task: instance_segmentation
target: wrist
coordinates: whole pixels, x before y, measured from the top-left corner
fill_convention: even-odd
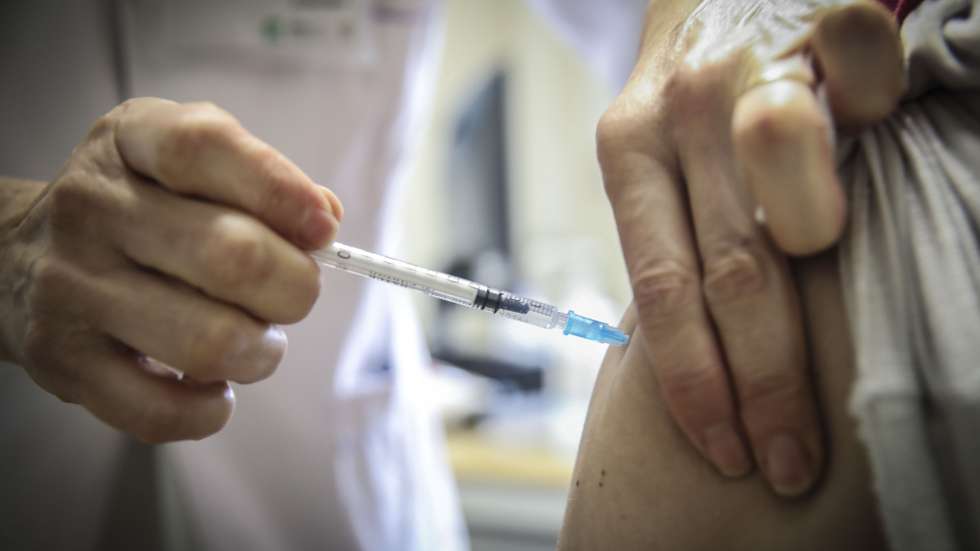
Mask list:
[[[23,332],[24,313],[22,308],[24,283],[26,279],[24,262],[27,256],[18,238],[20,224],[46,188],[45,182],[0,177],[0,313],[0,362],[18,363],[21,355],[17,352]]]

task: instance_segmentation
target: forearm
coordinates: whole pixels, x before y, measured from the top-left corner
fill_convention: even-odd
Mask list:
[[[19,359],[13,351],[14,341],[17,337],[15,327],[20,325],[15,312],[20,311],[11,307],[23,292],[22,284],[23,279],[20,275],[23,255],[16,245],[15,234],[20,223],[46,188],[46,183],[38,181],[0,177],[0,362],[15,362]]]

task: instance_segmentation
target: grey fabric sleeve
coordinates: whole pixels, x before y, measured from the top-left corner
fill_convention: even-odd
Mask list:
[[[857,355],[858,377],[850,402],[870,454],[882,515],[893,550],[980,549],[980,265],[980,39],[980,0],[925,1],[902,26],[910,80],[906,100],[889,120],[840,145],[841,172],[849,193],[850,227],[840,249],[846,303]]]

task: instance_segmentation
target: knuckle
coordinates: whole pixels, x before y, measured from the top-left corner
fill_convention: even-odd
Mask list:
[[[49,255],[45,255],[38,258],[31,267],[31,285],[30,290],[36,293],[43,293],[61,287],[70,277],[66,268],[63,263],[54,258]],[[43,298],[43,295],[28,295],[34,298]]]
[[[602,173],[604,190],[608,198],[615,203],[629,186],[624,184],[635,181],[640,167],[666,167],[672,164],[673,144],[666,140],[663,131],[666,126],[666,116],[660,101],[633,97],[624,93],[602,115],[596,126],[596,153]]]
[[[675,316],[690,308],[699,299],[695,272],[674,260],[666,259],[654,261],[638,269],[632,279],[634,298],[644,322],[657,324],[673,321]]]
[[[88,185],[84,176],[73,169],[69,169],[52,186],[48,197],[52,227],[57,230],[75,230],[85,225],[87,221],[91,220],[92,213],[96,210],[96,198],[92,186]]]
[[[170,173],[179,165],[192,165],[202,161],[202,156],[212,147],[227,144],[235,140],[239,135],[241,127],[234,117],[210,103],[194,103],[182,106],[180,114],[160,141],[160,153],[159,158],[165,160],[160,169],[165,178],[177,175]],[[171,184],[179,184],[178,180],[171,178]]]
[[[111,135],[115,128],[117,120],[115,113],[115,109],[97,118],[91,126],[87,134],[86,140],[91,141],[107,135]]]
[[[665,102],[669,103],[673,132],[680,135],[692,128],[699,128],[709,121],[714,122],[721,119],[707,116],[726,113],[730,107],[730,87],[726,82],[732,76],[734,64],[738,62],[738,56],[709,61],[686,55],[678,64],[674,71],[665,79],[661,94]]]
[[[203,265],[207,266],[212,284],[235,292],[259,286],[269,279],[276,267],[267,245],[255,231],[251,224],[231,218],[225,218],[215,229],[202,249],[203,253]]]
[[[760,422],[768,423],[773,415],[781,417],[789,417],[800,410],[800,406],[809,403],[809,387],[805,375],[793,370],[781,369],[768,369],[740,375],[737,381],[737,385],[742,420],[749,426]]]
[[[716,53],[709,53],[704,50],[700,50],[686,54],[667,80],[668,93],[677,100],[685,102],[693,100],[696,105],[709,98],[719,98],[730,94],[729,90],[718,88],[723,84],[731,80],[733,76],[745,61],[743,48],[732,48],[719,57]]]
[[[77,344],[73,339],[85,334],[70,330],[72,324],[84,327],[100,326],[107,311],[103,311],[93,305],[93,280],[69,261],[57,254],[44,254],[36,259],[30,267],[29,281],[23,290],[23,298],[28,318],[24,331],[36,333],[39,338],[51,339],[70,338],[68,344]]]
[[[184,104],[181,109],[182,113],[180,124],[190,130],[196,130],[204,136],[211,134],[218,138],[226,136],[229,131],[237,130],[240,126],[238,120],[228,112],[211,102],[194,102]]]
[[[658,381],[666,400],[672,405],[672,409],[685,412],[691,417],[701,417],[694,414],[701,410],[714,407],[706,402],[706,397],[710,397],[720,388],[724,390],[723,370],[719,365],[711,363],[703,364],[676,364],[672,366],[662,365],[658,371]]]
[[[118,117],[135,108],[138,108],[142,106],[151,105],[161,101],[159,98],[149,97],[137,97],[124,100],[108,112],[105,116],[111,119]]]
[[[607,166],[617,160],[624,152],[644,147],[650,140],[650,133],[647,119],[651,111],[644,111],[622,95],[601,116],[596,126],[596,143],[598,160],[602,166]]]
[[[724,305],[737,301],[742,298],[755,295],[765,286],[766,278],[760,262],[756,255],[751,251],[751,246],[741,245],[727,250],[706,260],[704,270],[703,291],[709,305]]]
[[[67,264],[49,255],[44,255],[36,260],[31,267],[30,282],[25,298],[32,316],[32,327],[39,331],[43,330],[42,320],[51,312],[56,312],[64,309],[63,299],[64,291],[77,287],[75,274]]]
[[[597,151],[600,163],[616,152],[616,145],[623,141],[622,135],[626,132],[627,125],[619,110],[614,105],[604,112],[600,118],[596,126],[596,134],[595,138],[597,147]]]
[[[194,109],[184,116],[174,133],[174,146],[179,151],[189,154],[199,151],[202,146],[222,143],[228,140],[233,134],[235,127],[229,119],[206,110]]]
[[[280,152],[269,146],[262,143],[253,154],[258,167],[258,174],[264,185],[261,190],[256,206],[258,212],[269,213],[297,212],[301,207],[300,202],[302,187],[298,184],[302,181],[293,170],[290,164]]]
[[[745,108],[737,109],[733,123],[733,133],[736,141],[764,155],[772,153],[773,149],[788,146],[794,146],[802,140],[810,139],[814,136],[827,136],[831,131],[829,123],[817,110],[801,108],[802,103],[812,101],[809,91],[796,83],[778,82],[769,86],[782,86],[787,94],[770,94],[766,104],[751,106],[757,108]]]

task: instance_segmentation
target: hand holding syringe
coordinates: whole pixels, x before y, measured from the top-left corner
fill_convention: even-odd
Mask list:
[[[321,264],[350,273],[423,292],[435,298],[548,329],[559,328],[567,335],[574,335],[598,342],[616,345],[625,345],[630,337],[605,323],[582,316],[570,311],[566,313],[551,305],[492,288],[448,274],[437,272],[336,242],[311,254]]]

